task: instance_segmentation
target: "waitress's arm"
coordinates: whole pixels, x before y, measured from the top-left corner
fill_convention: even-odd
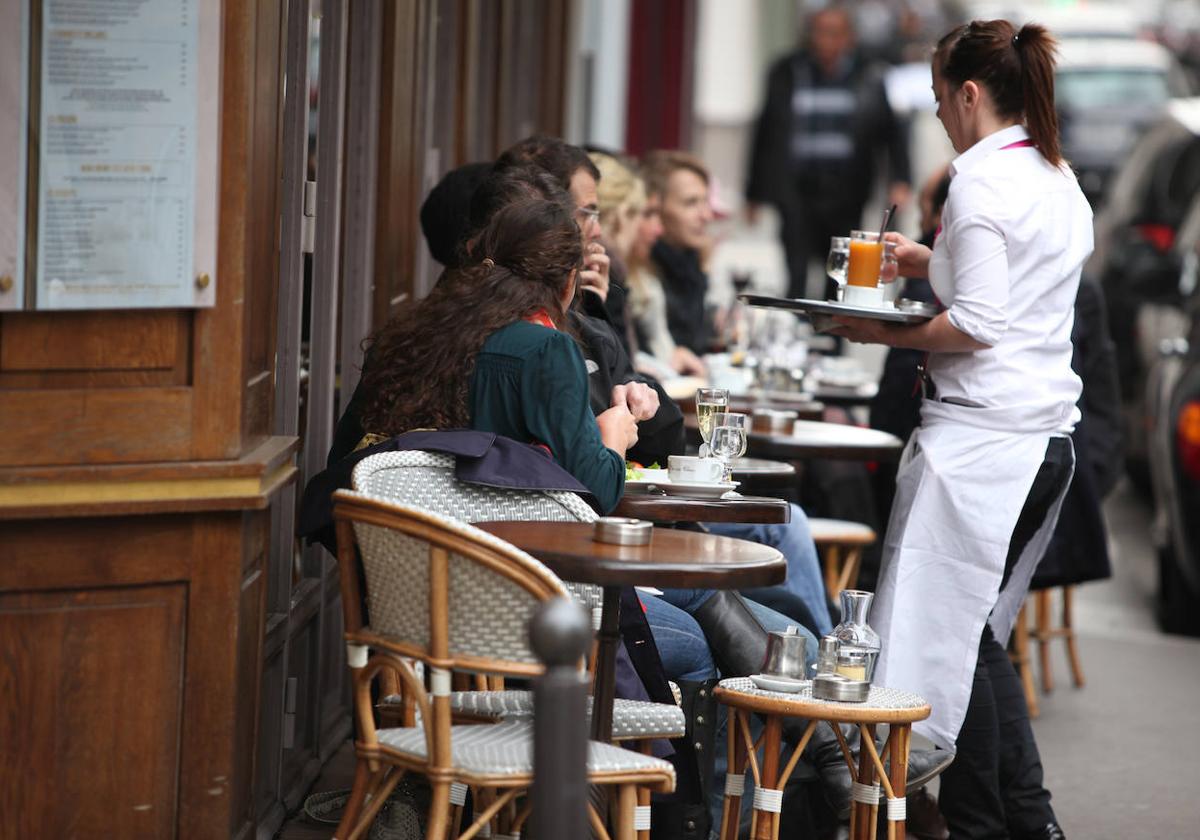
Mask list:
[[[842,336],[854,342],[881,344],[889,346],[939,353],[969,352],[988,348],[992,345],[980,341],[957,328],[951,321],[947,311],[920,325],[906,325],[884,322],[873,319],[836,316],[832,319],[840,326],[827,332]]]

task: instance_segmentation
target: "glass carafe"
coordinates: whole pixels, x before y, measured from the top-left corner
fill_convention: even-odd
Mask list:
[[[830,634],[838,639],[838,673],[850,679],[872,681],[881,647],[880,637],[866,622],[874,594],[869,592],[857,590],[843,590],[840,594],[843,621]]]

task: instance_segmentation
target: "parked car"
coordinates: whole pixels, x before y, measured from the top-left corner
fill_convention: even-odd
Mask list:
[[[1178,238],[1186,253],[1178,283],[1189,323],[1186,337],[1167,340],[1147,382],[1146,404],[1150,461],[1155,510],[1153,533],[1159,560],[1158,608],[1161,625],[1168,632],[1200,635],[1200,417],[1200,223],[1200,199],[1198,195]]]
[[[1165,117],[1143,134],[1118,173],[1096,221],[1096,249],[1086,270],[1101,281],[1109,306],[1109,324],[1116,351],[1125,420],[1127,469],[1137,488],[1149,493],[1145,416],[1145,383],[1163,342],[1186,336],[1187,322],[1179,280],[1188,246],[1177,236],[1200,191],[1200,98],[1169,102]]]
[[[1081,187],[1094,206],[1098,204],[1113,173],[1148,126],[1161,118],[1170,99],[1188,96],[1190,84],[1182,68],[1165,47],[1154,42],[1129,38],[1093,37],[1066,37],[1061,39],[1055,85],[1064,153],[1077,173]]]

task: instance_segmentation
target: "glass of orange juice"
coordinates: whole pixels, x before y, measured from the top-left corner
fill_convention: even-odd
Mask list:
[[[850,234],[847,276],[847,285],[861,287],[878,287],[884,258],[884,243],[880,239],[879,232],[855,230]]]

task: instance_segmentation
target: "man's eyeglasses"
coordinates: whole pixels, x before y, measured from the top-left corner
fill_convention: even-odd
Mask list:
[[[576,208],[576,214],[580,222],[585,224],[589,222],[598,222],[600,211],[597,209],[586,207]]]

